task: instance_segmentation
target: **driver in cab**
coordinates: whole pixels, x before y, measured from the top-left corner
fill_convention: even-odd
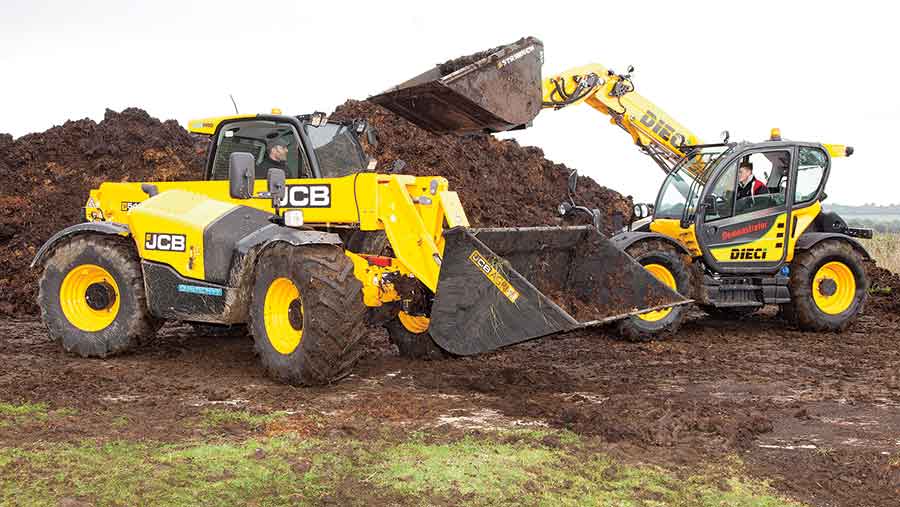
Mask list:
[[[738,179],[737,198],[740,199],[750,198],[751,202],[753,197],[760,195],[767,194],[768,190],[767,186],[761,181],[756,179],[753,173],[753,164],[748,161],[742,161],[739,167],[738,174]]]
[[[289,150],[287,141],[283,139],[279,138],[269,141],[267,148],[266,155],[261,163],[257,165],[256,176],[257,179],[266,179],[269,168],[277,168],[287,171],[287,162]]]

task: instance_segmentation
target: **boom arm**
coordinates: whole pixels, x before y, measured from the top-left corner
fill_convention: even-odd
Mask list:
[[[653,103],[635,91],[629,74],[620,75],[598,64],[587,64],[543,79],[543,107],[557,109],[584,102],[599,111],[610,116],[610,122],[624,129],[632,138],[637,145],[668,173],[677,161],[684,156],[683,146],[701,144],[695,135]]]

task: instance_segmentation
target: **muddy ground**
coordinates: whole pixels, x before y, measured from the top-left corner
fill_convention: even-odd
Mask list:
[[[46,402],[51,409],[74,408],[78,414],[28,428],[0,427],[0,446],[22,446],[41,441],[78,441],[86,438],[179,441],[198,436],[195,422],[207,407],[236,407],[256,412],[291,411],[283,428],[312,434],[345,435],[363,440],[375,431],[405,433],[417,430],[463,432],[528,425],[544,425],[602,438],[611,454],[627,461],[675,467],[739,456],[754,475],[768,479],[785,495],[818,506],[897,505],[900,482],[900,317],[875,311],[841,335],[803,333],[787,327],[773,312],[756,314],[743,321],[714,320],[696,312],[674,340],[639,345],[615,340],[603,330],[541,339],[478,357],[426,362],[400,359],[382,332],[373,329],[366,341],[367,353],[353,375],[333,387],[291,388],[266,379],[253,353],[251,339],[244,337],[220,338],[196,335],[188,325],[168,325],[155,342],[127,356],[106,360],[79,359],[61,352],[36,320],[0,321],[0,402]],[[112,426],[111,419],[124,417],[135,424]],[[231,431],[236,437],[253,430],[235,426]]]

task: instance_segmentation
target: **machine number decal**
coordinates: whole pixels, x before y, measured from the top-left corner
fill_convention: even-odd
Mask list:
[[[304,184],[302,185],[287,185],[285,192],[285,196],[280,203],[281,207],[288,208],[324,208],[331,207],[331,184]]]
[[[767,249],[763,248],[733,248],[730,252],[730,260],[764,260],[767,256]]]
[[[186,248],[186,239],[185,235],[178,234],[156,233],[146,233],[144,248],[148,250],[167,251],[184,252]]]
[[[485,275],[510,302],[515,303],[521,294],[510,284],[497,268],[487,261],[481,253],[476,250],[469,257],[470,261]]]
[[[124,212],[128,211],[139,204],[141,203],[139,202],[134,202],[122,201],[121,204],[120,210]]]

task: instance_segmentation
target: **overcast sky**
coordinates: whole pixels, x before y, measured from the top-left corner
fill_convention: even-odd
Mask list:
[[[899,17],[889,2],[745,2],[733,5],[726,2],[503,2],[499,1],[403,2],[198,1],[96,2],[2,0],[0,7],[0,87],[0,131],[18,136],[80,117],[102,118],[105,108],[144,107],[152,116],[179,120],[232,113],[229,93],[234,95],[242,112],[266,112],[277,106],[287,114],[331,110],[347,98],[366,98],[446,60],[534,34],[545,42],[545,74],[592,62],[618,70],[634,64],[636,89],[707,141],[715,141],[723,129],[731,130],[732,139],[763,140],[772,127],[780,127],[785,138],[854,145],[856,155],[835,161],[828,189],[831,203],[900,203],[900,172],[895,139],[900,111]],[[643,201],[654,201],[663,172],[633,146],[628,136],[586,105],[541,113],[531,129],[503,135],[543,148],[549,158],[577,168],[601,183]]]

